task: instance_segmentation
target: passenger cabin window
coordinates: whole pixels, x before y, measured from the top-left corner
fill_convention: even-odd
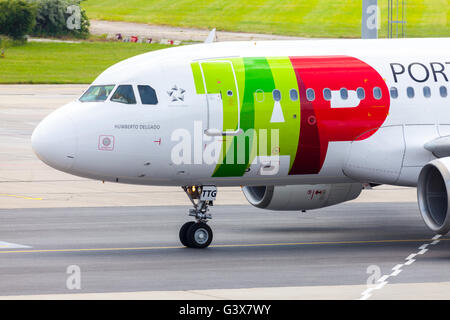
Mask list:
[[[357,96],[359,100],[364,100],[365,98],[365,92],[364,88],[358,88],[357,91]]]
[[[380,88],[378,87],[374,87],[373,91],[373,95],[376,100],[380,100],[382,97],[382,92]]]
[[[396,99],[398,98],[398,89],[396,87],[392,87],[391,86],[390,91],[391,98]]]
[[[331,90],[329,88],[325,88],[323,91],[323,96],[325,100],[330,101],[332,97]]]
[[[156,91],[151,87],[147,85],[138,85],[138,89],[142,104],[147,105],[154,105],[158,104],[158,100],[157,98]]]
[[[310,89],[312,88],[306,90],[306,92],[307,100],[310,101],[314,101],[315,99],[315,93],[314,89]]]
[[[426,86],[423,89],[423,91],[424,97],[429,98],[431,97],[431,91],[430,87]]]
[[[441,86],[439,90],[440,92],[441,97],[446,98],[448,95],[447,87],[443,86]]]
[[[415,94],[414,88],[410,87],[408,87],[407,90],[407,95],[410,99],[414,98]]]
[[[102,86],[98,85],[94,85],[94,86],[89,87],[87,91],[83,94],[79,100],[79,101],[84,102],[102,102],[106,100],[115,86],[113,85],[106,85]]]
[[[136,101],[133,89],[134,88],[130,85],[120,85],[112,96],[111,101],[127,104],[136,104]]]
[[[348,90],[345,88],[341,88],[340,91],[340,95],[342,100],[347,100],[348,98]]]
[[[274,89],[276,90],[273,90],[273,99],[276,101],[280,101],[281,99],[281,93],[278,89]]]
[[[293,101],[297,101],[298,99],[298,93],[296,89],[291,89],[290,92],[290,99]]]

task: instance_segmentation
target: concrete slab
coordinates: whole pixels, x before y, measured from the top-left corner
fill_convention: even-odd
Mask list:
[[[316,286],[294,287],[276,287],[233,289],[199,290],[171,291],[116,292],[102,293],[72,294],[29,295],[11,296],[0,296],[0,300],[115,300],[353,300],[365,289],[365,285],[349,285],[345,286]],[[384,290],[377,293],[373,299],[378,300],[448,300],[449,296],[441,294],[444,292],[450,292],[450,282],[445,282],[441,283],[419,283],[395,284],[387,286]]]

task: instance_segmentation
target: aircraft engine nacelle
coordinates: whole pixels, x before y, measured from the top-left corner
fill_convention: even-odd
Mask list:
[[[363,187],[361,183],[347,183],[343,184],[301,185],[273,186],[246,186],[242,188],[243,192],[249,203],[256,207],[271,210],[308,210],[321,208],[337,204],[357,198],[360,194]]]
[[[450,229],[450,215],[449,211],[450,205],[449,201],[450,197],[450,157],[438,159],[433,161],[424,166],[420,173],[417,188],[419,208],[423,219],[428,227],[434,232],[438,234],[446,234]]]

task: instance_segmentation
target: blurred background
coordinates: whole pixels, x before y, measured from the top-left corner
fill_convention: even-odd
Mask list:
[[[360,38],[363,0],[202,0],[129,0],[125,1],[105,0],[0,0],[0,83],[47,83],[62,84],[75,83],[84,84],[92,82],[96,76],[109,66],[121,60],[138,54],[171,46],[202,42],[210,35],[215,41],[314,38]],[[449,0],[378,0],[378,37],[448,37],[450,33],[449,19],[450,15]],[[209,34],[214,28],[217,33]]]

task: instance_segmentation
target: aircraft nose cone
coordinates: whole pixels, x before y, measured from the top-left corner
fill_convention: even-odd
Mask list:
[[[48,116],[43,120],[39,124],[35,129],[32,135],[31,140],[32,149],[35,153],[43,162],[52,167],[59,170],[67,170],[72,167],[75,157],[76,145],[75,128],[73,122],[66,113],[56,111]]]

